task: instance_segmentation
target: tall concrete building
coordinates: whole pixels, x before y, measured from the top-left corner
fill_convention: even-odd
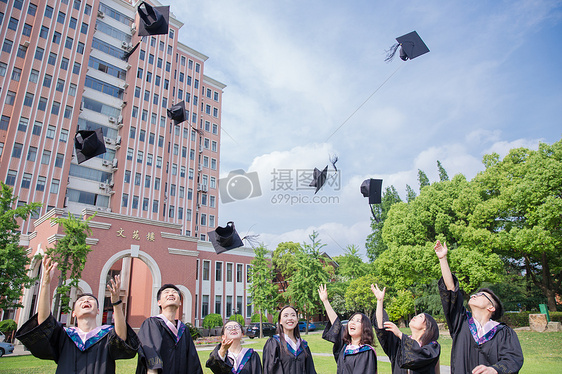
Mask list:
[[[253,252],[245,248],[232,251],[225,258],[215,255],[206,233],[218,226],[218,185],[220,150],[221,107],[224,84],[203,73],[208,57],[180,42],[178,36],[183,23],[174,16],[171,8],[168,34],[140,38],[136,32],[138,2],[124,0],[0,0],[0,162],[0,179],[13,188],[19,204],[42,202],[42,208],[28,220],[21,223],[23,245],[29,247],[30,254],[42,253],[64,234],[59,225],[45,224],[52,217],[71,213],[94,217],[90,242],[93,249],[83,274],[83,289],[105,298],[105,279],[116,272],[128,275],[129,283],[122,286],[125,305],[133,325],[155,312],[155,292],[162,283],[174,283],[185,287],[182,319],[198,324],[207,313],[216,312],[227,317],[236,310],[248,317],[246,287],[247,271]],[[102,129],[106,148],[103,154],[78,165],[74,152],[74,136],[77,130]],[[185,100],[187,121],[177,124],[167,118],[166,108]],[[25,293],[25,306],[19,320],[27,318],[35,311],[36,286]],[[40,264],[33,262],[30,270],[34,275],[40,272]],[[128,60],[123,56],[140,42]],[[229,267],[232,286],[227,281]],[[140,282],[144,287],[132,287]],[[142,305],[134,300],[144,300]]]

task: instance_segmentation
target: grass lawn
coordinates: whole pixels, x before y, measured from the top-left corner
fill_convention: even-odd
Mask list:
[[[525,359],[525,363],[521,372],[525,374],[557,374],[562,372],[562,332],[552,333],[538,333],[527,331],[519,331],[518,333]],[[56,366],[54,362],[37,359],[29,355],[27,356],[7,356],[0,358],[0,374],[49,374],[54,373]],[[336,372],[336,366],[332,354],[332,344],[321,339],[321,334],[315,333],[303,337],[308,343],[314,355],[314,361],[316,369],[319,374],[330,374]],[[448,365],[450,361],[451,338],[447,335],[442,335],[439,340],[442,347],[441,364]],[[123,374],[135,373],[137,358],[129,360],[117,360],[117,374]],[[245,339],[245,346],[261,351],[267,339]],[[390,364],[379,361],[378,374],[391,374]],[[200,350],[198,352],[203,368],[211,350]],[[379,356],[385,356],[377,342],[376,351]],[[211,374],[210,370],[204,368],[204,374]],[[402,329],[404,333],[409,333],[409,329]]]

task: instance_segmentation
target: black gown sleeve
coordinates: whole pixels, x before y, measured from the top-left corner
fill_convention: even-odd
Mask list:
[[[37,315],[36,313],[32,318],[25,323],[16,333],[15,338],[21,341],[30,352],[37,358],[58,361],[60,353],[58,348],[60,345],[59,343],[61,336],[64,332],[62,325],[56,321],[51,314],[43,323],[38,324]]]
[[[333,354],[336,361],[337,362],[342,349],[344,345],[343,340],[343,327],[339,318],[339,317],[335,320],[332,326],[330,322],[328,322],[323,332],[322,337],[323,339],[334,343],[333,348]]]
[[[114,359],[129,359],[134,358],[137,353],[140,346],[140,342],[136,334],[132,328],[127,324],[127,337],[126,341],[122,340],[117,334],[114,329],[110,332],[111,336],[109,342],[109,350],[110,356]]]
[[[522,351],[519,340],[515,332],[510,327],[504,327],[505,333],[501,335],[502,339],[497,342],[498,346],[497,350],[499,355],[499,361],[492,366],[499,374],[518,373],[523,365],[524,360]]]
[[[307,346],[305,349],[306,353],[306,357],[305,364],[306,374],[316,374],[316,370],[315,369],[311,351],[310,352],[310,348]]]
[[[262,374],[262,365],[260,357],[258,353],[254,350],[250,358],[249,362],[248,373],[253,374]]]
[[[401,348],[401,354],[397,363],[401,368],[406,369],[418,370],[419,369],[433,367],[437,364],[440,354],[440,345],[436,342],[432,342],[421,347],[416,341],[405,334],[403,334],[400,344]]]
[[[182,339],[185,339],[187,347],[186,346],[187,351],[188,349],[187,356],[188,367],[186,373],[193,374],[203,374],[203,370],[195,345],[191,336],[187,328],[186,331]]]
[[[267,340],[264,346],[262,356],[263,354],[263,369],[264,373],[271,374],[284,374],[282,364],[281,365],[280,348],[279,343],[272,337]],[[286,373],[289,374],[294,374],[292,373]]]
[[[452,291],[447,290],[443,278],[441,277],[438,282],[438,287],[446,320],[451,336],[456,336],[461,331],[462,325],[466,320],[466,310],[463,304],[463,297],[459,288],[459,282],[455,275],[453,275],[455,289]]]
[[[224,374],[231,373],[233,367],[232,363],[228,360],[223,360],[220,356],[218,352],[221,346],[220,342],[214,349],[211,353],[209,358],[206,363],[206,367],[210,369],[214,374]]]
[[[376,336],[383,350],[387,355],[390,359],[392,363],[395,358],[400,347],[400,339],[393,333],[384,329],[385,328],[379,329],[377,323],[376,314],[372,318],[372,324],[375,329]],[[383,311],[383,322],[389,321],[389,318],[386,312],[387,311]]]
[[[137,374],[146,373],[147,369],[162,370],[163,366],[163,361],[159,349],[162,345],[162,332],[153,318],[147,318],[142,324],[138,334],[140,342],[139,356],[137,368]]]

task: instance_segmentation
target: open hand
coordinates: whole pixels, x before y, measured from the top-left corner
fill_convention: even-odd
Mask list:
[[[400,338],[402,337],[402,333],[396,325],[392,322],[386,321],[388,322],[384,322],[383,325],[384,329],[391,332],[396,336]]]
[[[52,260],[49,256],[45,254],[42,260],[43,273],[42,277],[42,281],[44,285],[49,285],[53,276],[54,272],[54,271],[57,267],[58,263],[52,261]]]
[[[326,285],[325,284],[319,286],[318,291],[319,296],[322,302],[324,302],[328,300],[328,294]]]
[[[447,254],[448,250],[445,241],[443,244],[438,240],[435,245],[434,248],[435,251],[439,259],[441,259],[447,256]]]
[[[372,283],[371,285],[371,289],[378,301],[382,301],[384,299],[386,287],[384,287],[382,291],[379,289],[378,284],[373,285]]]
[[[117,302],[120,298],[119,292],[120,290],[120,285],[121,281],[120,279],[120,275],[116,275],[113,279],[110,280],[110,284],[107,285],[107,288],[111,294],[111,302],[113,303]]]
[[[497,372],[493,367],[489,367],[484,365],[479,365],[472,370],[472,374],[497,374]]]

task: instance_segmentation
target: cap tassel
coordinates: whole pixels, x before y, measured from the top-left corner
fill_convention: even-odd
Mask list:
[[[335,156],[330,156],[330,161],[334,168],[337,173],[337,168],[335,164],[337,163],[338,159],[339,159],[337,155],[333,155]]]
[[[134,53],[139,46],[142,40],[143,38],[144,40],[144,35],[136,44],[131,50],[125,53],[122,59],[125,61],[128,61],[129,57]]]
[[[395,43],[390,49],[386,51],[387,55],[385,59],[385,62],[391,62],[397,50],[400,46],[400,44],[399,43]]]

